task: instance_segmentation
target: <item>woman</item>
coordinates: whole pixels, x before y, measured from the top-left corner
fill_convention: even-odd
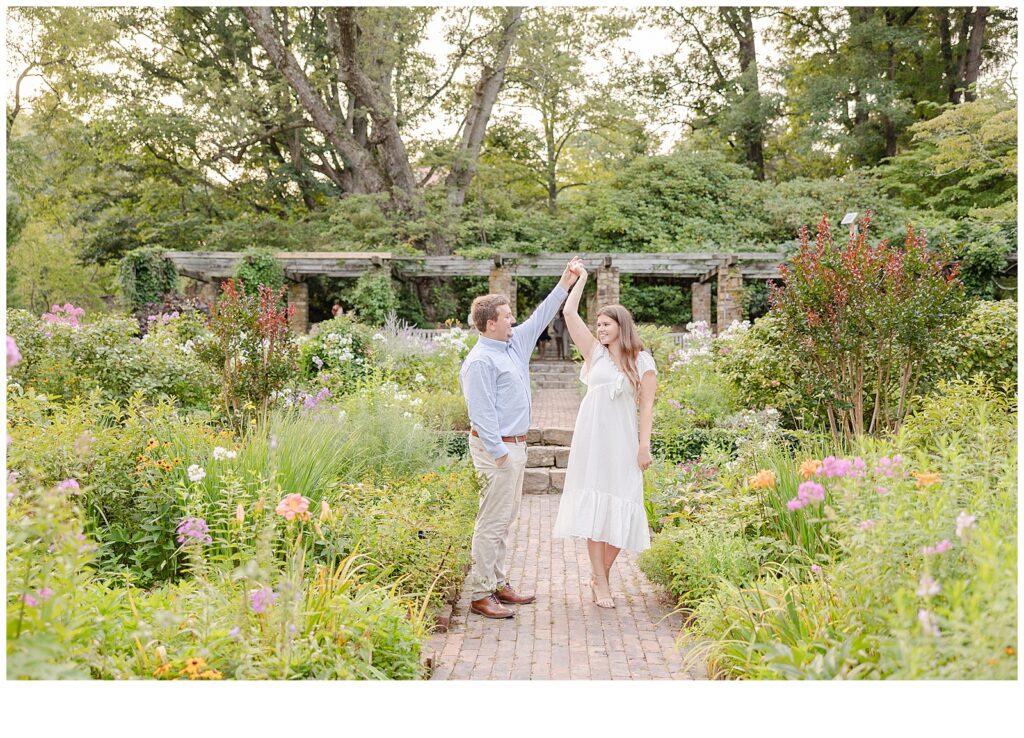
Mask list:
[[[587,276],[581,260],[576,259],[569,267],[580,275],[563,308],[567,329],[585,361],[579,377],[589,386],[577,417],[558,515],[553,530],[553,537],[585,537],[592,569],[591,587],[593,601],[602,608],[615,607],[608,582],[612,565],[621,548],[640,551],[650,547],[650,538],[643,500],[643,471],[651,465],[650,443],[656,379],[654,360],[644,349],[629,312],[620,305],[607,305],[598,312],[596,338],[577,313]]]

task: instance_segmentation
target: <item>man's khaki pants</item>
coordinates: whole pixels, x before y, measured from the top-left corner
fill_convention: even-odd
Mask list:
[[[472,543],[472,567],[466,581],[474,601],[491,595],[507,581],[506,557],[512,526],[519,514],[527,457],[526,442],[505,442],[510,454],[508,460],[500,468],[485,449],[480,439],[470,434],[469,447],[474,465],[483,481]]]

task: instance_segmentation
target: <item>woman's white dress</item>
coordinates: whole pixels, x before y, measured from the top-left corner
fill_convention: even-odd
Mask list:
[[[580,371],[580,379],[589,386],[577,416],[566,473],[564,488],[552,534],[555,538],[580,537],[606,542],[619,548],[640,551],[650,548],[650,535],[643,502],[643,477],[637,461],[639,446],[637,403],[631,383],[612,361],[603,345],[596,341],[589,360]],[[641,379],[648,370],[656,373],[654,361],[648,352],[640,352],[637,357],[637,368]]]

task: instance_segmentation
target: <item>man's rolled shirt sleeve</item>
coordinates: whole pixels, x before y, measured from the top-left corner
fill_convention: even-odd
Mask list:
[[[489,365],[482,361],[475,361],[466,368],[464,380],[464,392],[472,427],[476,430],[486,450],[496,459],[506,455],[508,450],[501,437],[494,398],[496,394],[496,379]]]
[[[568,291],[560,285],[556,284],[555,288],[535,310],[529,318],[513,330],[513,341],[523,356],[529,356],[532,352],[540,335],[557,313],[559,308],[568,295]]]

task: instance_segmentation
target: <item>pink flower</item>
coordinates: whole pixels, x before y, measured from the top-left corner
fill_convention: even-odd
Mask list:
[[[677,410],[681,409],[682,405],[678,401],[671,399],[667,400],[667,404]]]
[[[976,517],[967,513],[966,511],[961,511],[961,512],[956,519],[956,535],[962,539],[963,539],[965,531],[975,527]]]
[[[9,335],[6,337],[7,345],[7,368],[10,369],[21,361],[22,357],[16,343],[15,339]]]
[[[812,564],[810,568],[811,572],[815,574],[821,574],[822,570],[822,568],[817,564]]]
[[[927,573],[922,575],[917,592],[917,596],[927,598],[939,593],[941,589],[939,584],[929,575]]]
[[[803,507],[808,503],[798,498],[793,498],[787,502],[787,506],[790,511],[794,511]]]
[[[948,539],[943,539],[934,546],[925,546],[922,550],[923,555],[932,555],[944,553],[952,547],[951,541]]]
[[[937,626],[933,621],[931,613],[925,609],[920,609],[918,615],[918,619],[925,634],[936,637],[940,635],[940,632]]]
[[[33,595],[27,593],[22,596],[21,600],[29,607],[35,607],[38,603],[36,599]]]
[[[262,613],[270,606],[276,602],[278,596],[272,589],[265,587],[251,591],[250,598],[250,603],[251,607],[256,614]]]
[[[874,520],[870,519],[867,519],[857,524],[859,529],[865,530],[869,530],[874,528],[876,524]]]
[[[827,478],[834,477],[844,477],[850,475],[852,465],[851,461],[837,458],[832,456],[828,456],[822,460],[822,466],[818,474]]]
[[[883,486],[876,486],[876,492],[880,495],[884,495],[888,493],[889,492],[888,488],[887,488]]]
[[[811,500],[820,501],[825,500],[825,488],[821,485],[813,481],[808,480],[800,484],[798,488],[798,497],[806,502]]]
[[[882,457],[877,460],[875,468],[875,473],[888,477],[892,477],[894,473],[892,462],[889,457]]]
[[[80,486],[78,482],[74,478],[70,478],[61,481],[57,486],[57,489],[62,490],[80,490]]]
[[[286,520],[290,521],[298,517],[302,520],[309,520],[309,516],[308,509],[311,501],[298,493],[294,493],[286,496],[279,502],[275,509],[276,514],[283,516]]]
[[[40,599],[44,601],[48,600],[53,594],[53,590],[47,586],[44,586],[38,593]]]

